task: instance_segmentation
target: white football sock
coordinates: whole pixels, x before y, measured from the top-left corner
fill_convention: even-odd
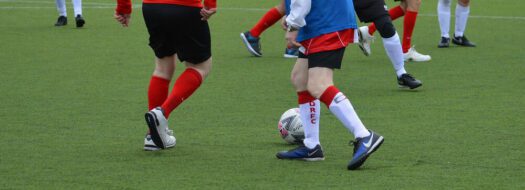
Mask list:
[[[320,105],[320,101],[317,99],[313,101],[299,105],[300,114],[303,127],[305,135],[305,138],[303,142],[305,146],[311,149],[315,148],[319,143],[320,145],[319,134],[319,127],[320,109],[321,111]]]
[[[59,16],[67,16],[67,14],[65,0],[56,0],[57,12],[58,10]]]
[[[444,37],[449,38],[450,16],[451,17],[450,9],[451,5],[451,0],[439,0],[438,3],[437,9],[438,13],[438,19],[441,31],[441,36]]]
[[[389,38],[383,38],[383,44],[386,52],[391,61],[394,68],[397,76],[399,77],[403,74],[407,73],[404,67],[404,61],[401,43],[398,35],[396,31],[395,35]]]
[[[465,7],[462,6],[458,3],[456,7],[456,11],[455,15],[456,19],[455,26],[455,36],[463,36],[466,27],[469,14],[470,11],[469,6]]]
[[[74,9],[75,17],[78,15],[82,15],[82,0],[72,0],[73,5]]]
[[[343,124],[348,130],[354,134],[355,138],[359,138],[369,136],[370,134],[361,121],[358,116],[350,102],[347,98],[343,93],[339,92],[335,96],[330,104],[329,109]]]

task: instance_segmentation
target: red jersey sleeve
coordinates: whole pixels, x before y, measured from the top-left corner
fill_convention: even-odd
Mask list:
[[[117,4],[116,11],[117,14],[131,14],[132,10],[132,7],[131,0],[117,0]]]
[[[216,2],[216,0],[204,0],[204,6],[208,8],[215,8],[217,7]]]

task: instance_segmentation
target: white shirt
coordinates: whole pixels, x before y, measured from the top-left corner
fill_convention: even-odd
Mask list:
[[[291,0],[290,11],[289,15],[287,16],[286,21],[287,25],[292,27],[295,28],[300,28],[306,25],[307,24],[305,20],[306,14],[307,16],[310,11],[311,7],[311,1],[313,0]]]

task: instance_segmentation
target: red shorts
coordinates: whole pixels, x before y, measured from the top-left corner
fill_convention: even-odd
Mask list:
[[[357,30],[351,29],[347,29],[339,31],[325,34],[300,42],[305,49],[303,54],[307,55],[315,53],[334,50],[342,48],[346,46],[351,43],[358,42],[358,35],[356,34]]]

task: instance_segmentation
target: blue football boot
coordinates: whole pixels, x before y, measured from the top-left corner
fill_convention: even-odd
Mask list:
[[[276,153],[276,157],[280,159],[296,159],[308,161],[317,161],[324,160],[324,156],[323,151],[320,145],[318,145],[312,149],[310,149],[303,145],[300,146],[294,149],[287,151],[283,151]]]
[[[248,31],[245,32],[240,34],[240,36],[246,47],[251,54],[257,57],[261,57],[262,55],[261,50],[261,46],[259,42],[260,38],[252,36],[250,32]]]
[[[380,135],[372,131],[370,131],[370,135],[366,137],[361,138],[357,138],[352,142],[354,146],[354,152],[352,160],[350,162],[347,167],[350,170],[354,170],[358,168],[365,162],[368,157],[380,147],[384,140],[383,136]]]
[[[283,56],[286,58],[298,58],[299,52],[298,48],[287,48],[286,47],[285,52]]]

